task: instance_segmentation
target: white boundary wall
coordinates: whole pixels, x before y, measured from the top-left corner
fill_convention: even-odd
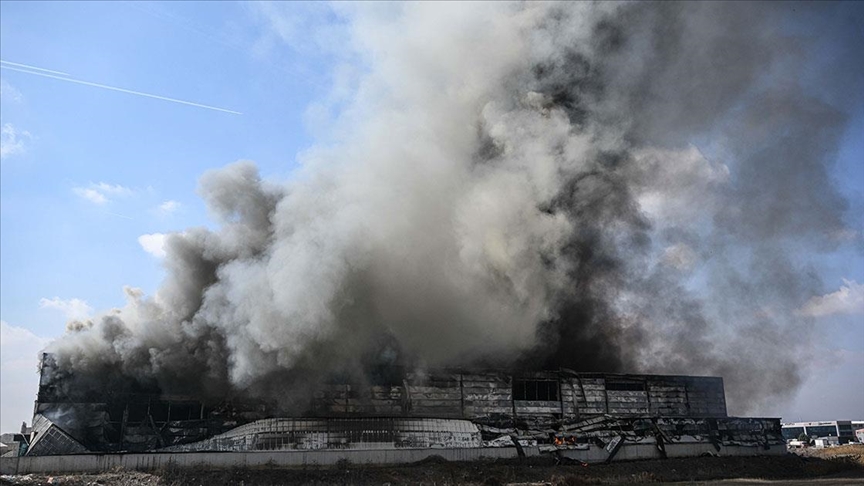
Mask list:
[[[449,461],[467,461],[518,458],[518,453],[514,447],[497,448],[340,450],[249,452],[134,453],[126,454],[89,454],[24,457],[0,457],[0,474],[9,475],[22,474],[89,473],[104,472],[119,468],[142,471],[155,470],[166,468],[201,466],[209,468],[326,466],[333,465],[344,459],[354,464],[406,464],[437,456]],[[710,444],[690,443],[686,444],[666,444],[667,457],[691,457],[706,454],[730,456],[781,455],[786,453],[786,445],[773,445],[767,451],[761,447],[735,446],[722,446],[718,453]],[[624,444],[615,456],[615,460],[660,459],[661,455],[654,444]],[[589,463],[604,462],[609,455],[604,449],[593,446],[586,450],[571,450],[559,451],[563,456]],[[541,454],[538,447],[523,447],[526,456],[537,456]]]

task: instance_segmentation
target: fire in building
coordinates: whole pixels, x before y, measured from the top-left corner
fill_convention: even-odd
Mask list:
[[[205,458],[213,450],[249,455],[242,460],[365,461],[418,460],[431,453],[447,458],[503,457],[549,453],[586,462],[685,455],[786,452],[779,419],[729,417],[729,410],[767,410],[805,383],[807,352],[823,285],[808,256],[852,244],[847,203],[832,175],[858,101],[848,56],[825,58],[788,7],[769,3],[639,2],[482,3],[457,11],[410,3],[348,15],[357,65],[344,71],[346,91],[309,112],[334,127],[297,156],[296,172],[283,182],[262,177],[253,161],[240,161],[202,173],[197,191],[216,223],[157,235],[165,279],[153,294],[126,286],[126,304],[67,323],[67,333],[46,347],[33,423],[18,465],[63,453],[111,458],[141,454],[151,466],[160,456]],[[721,377],[621,374],[632,371]],[[383,451],[388,455],[357,457],[357,451]]]
[[[45,354],[31,437],[26,447],[26,456],[98,453],[225,451],[244,452],[267,451],[458,449],[484,450],[510,448],[515,455],[552,453],[593,460],[709,454],[760,454],[786,450],[779,419],[728,417],[722,378],[714,377],[581,373],[565,370],[514,373],[485,370],[444,370],[426,373],[405,372],[397,382],[369,384],[321,383],[305,400],[304,410],[288,415],[274,403],[263,400],[230,400],[208,404],[192,396],[164,395],[153,389],[118,393],[108,389],[65,392],[45,379],[53,364],[51,356]]]

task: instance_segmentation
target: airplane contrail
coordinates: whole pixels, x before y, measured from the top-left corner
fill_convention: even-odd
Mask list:
[[[13,64],[4,61],[0,68],[59,80],[125,93],[187,105],[202,108],[233,114],[242,115],[242,113],[236,111],[172,98],[136,91],[118,87],[100,84],[68,77],[63,77],[45,73],[21,69],[7,65],[5,64]]]
[[[29,65],[11,62],[3,60],[0,60],[0,64],[7,64],[12,66],[16,66],[33,70],[46,72],[64,76],[70,76],[70,74],[58,71],[51,70]]]

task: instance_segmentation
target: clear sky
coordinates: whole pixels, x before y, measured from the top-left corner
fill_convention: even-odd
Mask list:
[[[243,112],[237,115],[37,76],[7,69],[2,69],[2,112],[3,140],[0,250],[3,254],[0,281],[3,327],[2,430],[27,419],[33,398],[34,368],[31,345],[25,355],[10,334],[24,329],[45,340],[62,334],[67,317],[123,304],[122,286],[131,284],[152,292],[163,277],[159,260],[141,247],[139,236],[211,224],[195,190],[201,172],[241,159],[255,160],[264,176],[286,179],[295,165],[295,153],[310,143],[303,117],[309,103],[329,92],[327,67],[322,60],[276,43],[253,6],[230,2],[197,3],[129,3],[3,2],[0,8],[0,41],[2,60],[67,73],[68,77]],[[14,375],[8,362],[15,359],[15,372],[26,371],[26,378]]]
[[[159,259],[159,234],[212,224],[195,190],[199,176],[206,170],[244,159],[255,161],[265,179],[288,180],[297,166],[297,154],[312,144],[324,118],[316,108],[338,88],[339,68],[330,55],[302,37],[310,33],[306,23],[320,25],[341,21],[317,4],[294,4],[297,16],[275,20],[267,6],[229,2],[5,2],[0,3],[0,57],[2,61],[2,163],[0,171],[0,313],[2,320],[2,380],[0,384],[0,427],[5,432],[30,419],[36,386],[36,354],[47,341],[64,333],[66,320],[124,304],[123,287],[131,284],[151,294],[164,276]],[[816,318],[821,336],[811,374],[795,398],[772,411],[787,420],[864,419],[864,258],[859,248],[819,256],[818,272],[828,289],[826,298],[844,308]],[[851,203],[850,218],[860,220],[864,199],[864,116],[859,109],[836,160],[833,177]],[[205,106],[198,106],[105,88],[113,87]]]

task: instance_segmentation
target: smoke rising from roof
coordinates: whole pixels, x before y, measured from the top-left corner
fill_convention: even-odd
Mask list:
[[[811,319],[794,311],[821,289],[814,272],[791,257],[792,246],[825,249],[837,244],[829,235],[844,231],[845,203],[827,176],[848,116],[840,105],[816,96],[798,82],[814,48],[780,27],[795,20],[786,4],[660,3],[404,4],[346,11],[352,42],[368,67],[334,129],[333,143],[310,148],[291,183],[263,181],[252,162],[240,162],[203,174],[198,191],[222,227],[216,232],[196,227],[165,237],[167,280],[152,298],[127,288],[128,305],[85,322],[71,322],[69,333],[51,345],[59,367],[83,379],[132,377],[168,390],[196,391],[207,397],[246,392],[292,401],[290,390],[333,375],[366,379],[391,365],[419,368],[483,365],[720,375],[725,378],[732,412],[758,408],[766,399],[793,391],[803,377],[798,363]],[[838,65],[826,66],[825,91],[845,90],[856,107],[860,102],[861,68]]]

